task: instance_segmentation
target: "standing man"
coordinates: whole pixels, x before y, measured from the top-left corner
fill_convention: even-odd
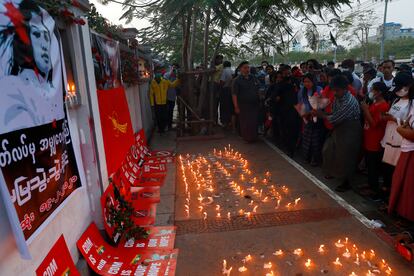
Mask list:
[[[157,71],[154,78],[151,82],[150,87],[150,102],[154,112],[156,121],[158,128],[158,133],[164,133],[168,120],[167,94],[167,90],[170,88],[175,88],[179,84],[179,80],[177,78],[173,83],[166,79],[162,78],[162,74],[161,71]]]
[[[250,74],[250,67],[248,61],[244,61],[239,65],[240,75],[234,79],[232,87],[232,95],[235,113],[239,115],[240,131],[244,140],[250,143],[256,141],[257,137],[259,109],[260,105],[259,96],[259,83],[257,79]]]
[[[170,87],[167,92],[167,103],[168,115],[167,124],[168,130],[172,130],[173,114],[174,110],[176,101],[177,92],[178,88],[172,87]],[[165,79],[171,81],[169,82],[174,82],[177,78],[177,77],[179,66],[176,62],[171,67],[170,71],[164,74]]]
[[[388,92],[384,94],[385,99],[391,104],[396,97],[395,93],[391,92],[390,91],[392,87],[394,79],[393,73],[395,68],[395,62],[392,60],[385,60],[382,64],[381,69],[382,77],[381,75],[372,80],[368,85],[368,92],[371,92],[372,88],[372,85],[377,82],[381,82],[385,84],[387,87],[389,91]]]
[[[361,92],[362,87],[362,83],[360,79],[356,74],[354,71],[355,69],[355,64],[354,60],[350,59],[347,59],[342,62],[341,67],[344,70],[348,71],[352,73],[353,80],[352,85],[354,88],[357,95]]]
[[[228,61],[224,61],[223,65],[224,67],[220,81],[221,86],[220,101],[220,121],[223,125],[226,128],[230,126],[232,122],[233,124],[233,128],[235,124],[233,122],[234,108],[233,106],[231,89],[233,78],[234,71],[231,68],[231,63]]]
[[[220,91],[221,89],[220,84],[220,80],[222,75],[223,69],[223,59],[224,59],[223,55],[216,55],[215,60],[215,71],[212,76],[213,83],[214,87],[213,102],[213,109],[214,107],[213,114],[213,118],[216,123],[218,122],[218,109],[220,102]],[[208,111],[209,109],[211,107],[208,107]]]

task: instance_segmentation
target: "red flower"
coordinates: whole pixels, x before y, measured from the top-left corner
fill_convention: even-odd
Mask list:
[[[70,11],[66,8],[65,9],[61,11],[61,15],[64,17],[68,18],[72,18],[74,15],[74,13]]]
[[[76,18],[72,21],[75,21],[73,22],[80,25],[84,25],[87,23],[81,18]]]

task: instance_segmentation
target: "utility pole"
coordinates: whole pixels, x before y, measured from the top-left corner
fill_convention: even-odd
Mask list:
[[[388,4],[389,0],[385,0],[385,5],[384,16],[382,30],[381,48],[380,53],[380,61],[383,61],[384,59],[384,53],[385,37],[385,33],[386,29],[385,24],[386,26],[387,16]]]

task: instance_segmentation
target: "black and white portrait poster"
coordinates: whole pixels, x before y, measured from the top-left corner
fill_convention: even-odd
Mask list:
[[[13,209],[8,211],[10,221],[17,216],[19,229],[25,241],[28,245],[62,207],[68,198],[81,184],[64,104],[65,90],[62,51],[58,32],[53,19],[46,11],[30,0],[0,0],[0,161],[0,184],[6,207]],[[19,241],[19,233],[15,234]],[[15,221],[12,226],[17,228]]]

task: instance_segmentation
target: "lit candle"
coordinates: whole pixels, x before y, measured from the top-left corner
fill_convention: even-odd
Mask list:
[[[311,259],[307,259],[306,263],[305,261],[305,266],[309,269],[312,265]]]
[[[350,258],[351,257],[351,253],[349,251],[347,247],[346,250],[343,254],[342,256],[346,258]]]
[[[324,253],[325,251],[324,247],[326,246],[323,244],[322,243],[319,247],[318,252],[320,253]]]
[[[227,218],[230,220],[231,219],[231,215],[229,211],[227,214]]]
[[[291,203],[288,203],[286,206],[286,208],[289,208],[287,209],[291,208]]]
[[[264,269],[271,269],[272,268],[272,264],[270,261],[269,263],[265,263],[264,265]]]
[[[376,275],[372,272],[370,271],[372,270],[368,270],[367,274],[365,275],[368,276],[374,276]]]
[[[224,275],[230,276],[230,275],[232,268],[233,267],[231,267],[227,269],[227,264],[226,260],[223,260],[223,264],[222,273]]]
[[[336,247],[340,248],[344,247],[344,244],[342,244],[340,238],[335,244]]]
[[[336,259],[333,263],[334,264],[337,266],[342,266],[342,263],[340,261],[339,257],[337,258]]]
[[[244,266],[240,267],[239,267],[238,271],[239,269],[239,272],[243,272],[247,271],[247,268]]]
[[[199,206],[198,209],[201,211],[203,211],[203,206]]]
[[[219,218],[221,218],[221,213],[219,213],[221,212],[217,213],[216,217]]]
[[[295,205],[299,204],[298,203],[301,199],[302,198],[298,198],[296,199],[295,200]]]
[[[252,260],[252,256],[250,254],[248,255],[244,258],[245,263],[246,262],[251,261]]]
[[[205,212],[203,213],[204,217],[204,220],[207,219],[207,213]]]
[[[371,249],[370,252],[370,257],[373,258],[375,257],[375,251]]]
[[[345,240],[345,244],[349,243],[348,242],[348,237],[346,237]]]
[[[273,255],[278,256],[279,256],[283,255],[283,251],[280,249],[278,250],[273,253]]]
[[[216,205],[216,211],[219,211],[220,209],[220,205]]]
[[[272,270],[271,272],[266,274],[266,276],[274,276],[274,272]]]
[[[391,267],[388,266],[387,270],[384,272],[388,275],[391,275],[392,274],[392,270]]]
[[[356,272],[351,272],[353,273],[349,274],[349,276],[356,276],[358,275],[354,273]]]
[[[356,256],[356,259],[354,263],[358,266],[360,265],[359,254],[357,252]]]
[[[281,199],[279,199],[277,200],[277,204],[275,208],[276,209],[278,209],[280,207]]]
[[[293,253],[295,255],[300,256],[304,253],[303,252],[301,248],[298,248],[294,250]]]
[[[258,205],[256,205],[253,209],[253,213],[256,213],[257,211]]]
[[[364,259],[365,261],[366,257],[366,253],[364,250],[363,253],[361,255],[362,259]]]

